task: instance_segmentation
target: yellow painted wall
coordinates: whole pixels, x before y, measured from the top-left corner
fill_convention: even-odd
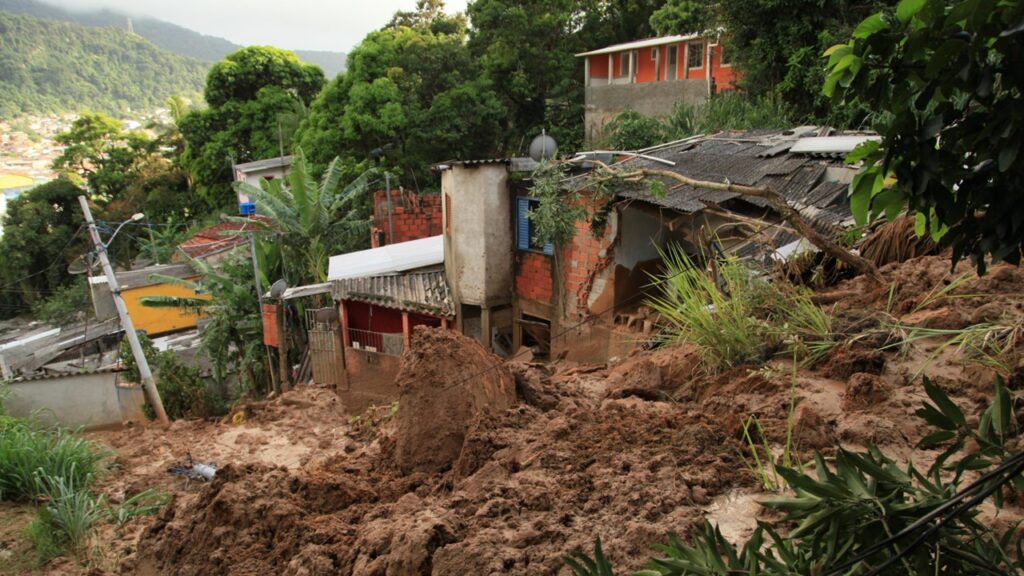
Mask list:
[[[123,289],[122,295],[135,328],[144,331],[150,336],[167,332],[195,327],[198,319],[203,316],[175,308],[160,308],[143,306],[140,302],[141,298],[151,296],[187,297],[192,298],[198,297],[193,291],[183,287],[166,284],[158,284],[142,287]],[[198,298],[211,299],[211,295],[199,295]]]

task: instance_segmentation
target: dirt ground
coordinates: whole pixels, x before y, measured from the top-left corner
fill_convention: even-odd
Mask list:
[[[783,443],[791,404],[795,401],[795,443],[802,456],[876,443],[888,454],[920,464],[933,456],[913,449],[928,430],[914,412],[925,398],[919,375],[928,375],[974,418],[986,408],[996,372],[970,362],[962,351],[947,349],[933,356],[939,341],[918,341],[905,351],[882,348],[885,337],[871,335],[835,349],[815,368],[794,370],[788,359],[716,374],[702,373],[694,350],[682,345],[635,353],[611,365],[502,363],[471,341],[451,332],[416,338],[398,380],[402,396],[396,414],[379,410],[355,421],[345,416],[333,392],[308,385],[249,408],[243,416],[221,422],[183,421],[166,428],[140,426],[90,435],[118,451],[118,468],[100,483],[100,490],[114,499],[154,486],[173,494],[173,500],[156,516],[131,522],[120,535],[110,533],[105,562],[92,573],[155,574],[343,574],[392,576],[430,574],[568,574],[561,557],[601,536],[605,551],[622,573],[639,567],[670,531],[686,536],[706,518],[720,525],[728,538],[741,541],[765,514],[755,502],[765,496],[744,464],[743,420],[754,414],[773,443]],[[969,278],[940,298],[935,294],[970,269],[949,270],[948,256],[935,256],[886,267],[882,274],[899,283],[896,289],[869,287],[856,278],[816,296],[835,310],[835,329],[854,334],[897,319],[906,324],[957,329],[978,322],[1020,322],[1024,314],[1024,270],[997,266],[981,279]],[[213,482],[188,484],[165,471],[188,455],[220,467]],[[430,450],[428,457],[414,462],[403,456],[409,449]],[[9,533],[0,531],[2,549],[17,549]],[[1022,365],[1015,366],[1009,385],[1021,386]]]

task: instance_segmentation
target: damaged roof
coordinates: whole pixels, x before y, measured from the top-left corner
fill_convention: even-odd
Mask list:
[[[818,137],[816,127],[803,127],[796,130],[781,132],[754,131],[722,133],[702,138],[688,140],[648,151],[646,155],[674,162],[672,166],[641,158],[628,160],[621,164],[622,168],[647,167],[672,171],[694,179],[770,188],[781,194],[818,228],[829,229],[852,218],[846,198],[848,176],[852,176],[852,169],[844,165],[842,158],[829,154],[822,158],[822,150],[841,150],[871,137],[859,134],[853,137],[846,135]],[[761,198],[682,185],[672,179],[663,179],[668,193],[663,197],[653,197],[646,186],[638,185],[621,190],[618,195],[686,213],[693,213],[735,200],[747,203],[751,208],[766,207],[767,203]]]
[[[331,282],[332,297],[336,300],[360,301],[400,310],[448,317],[454,315],[454,303],[444,270],[440,269],[407,272],[403,274],[392,274],[340,279]]]

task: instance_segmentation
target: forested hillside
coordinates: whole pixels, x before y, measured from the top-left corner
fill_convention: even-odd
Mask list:
[[[0,12],[0,116],[8,117],[18,113],[85,110],[117,112],[161,105],[170,95],[194,95],[202,90],[207,67],[199,61],[165,51],[139,36],[114,28],[95,28]]]
[[[162,49],[210,63],[218,61],[242,47],[223,38],[202,34],[187,28],[153,18],[143,17],[131,17],[131,24],[134,32]],[[106,27],[127,30],[129,17],[125,14],[106,9],[89,11],[72,11],[33,0],[0,0],[0,10],[52,20],[70,22],[92,27]],[[340,52],[297,50],[296,54],[305,62],[320,66],[329,79],[345,69],[346,53]]]

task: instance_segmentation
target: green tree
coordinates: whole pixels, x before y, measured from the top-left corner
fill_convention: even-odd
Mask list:
[[[48,297],[70,283],[71,277],[67,272],[68,265],[86,251],[85,234],[77,234],[83,221],[77,197],[85,192],[66,179],[58,179],[30,190],[8,204],[3,220],[4,235],[0,239],[0,251],[4,256],[0,260],[0,317],[8,318],[31,310],[32,305]]]
[[[428,168],[431,163],[453,158],[483,157],[497,152],[500,124],[505,113],[491,85],[479,76],[478,68],[465,44],[465,30],[450,34],[433,32],[428,24],[389,27],[371,33],[349,54],[347,71],[331,82],[311,108],[307,119],[297,134],[298,143],[308,151],[313,173],[320,173],[335,156],[340,156],[351,178],[361,173],[367,160],[375,157],[410,187],[426,187],[433,177]]]
[[[310,104],[323,86],[324,76],[318,67],[304,64],[292,53],[274,48],[257,46],[239,49],[214,66],[208,76],[205,94],[209,108],[189,112],[177,122],[186,143],[182,162],[190,171],[195,187],[211,207],[222,207],[231,203],[232,162],[241,163],[276,156],[291,149],[292,136],[298,123],[297,112]]]
[[[101,113],[85,113],[77,118],[68,130],[55,136],[56,141],[66,147],[63,153],[54,160],[53,166],[56,170],[83,178],[94,198],[108,202],[121,196],[133,179],[143,159],[148,155],[149,139],[138,131],[124,132],[119,121]]]
[[[328,259],[332,255],[363,247],[368,243],[369,219],[366,191],[371,172],[366,172],[343,187],[344,176],[341,159],[335,159],[324,173],[319,183],[311,176],[302,150],[298,149],[286,179],[282,180],[261,181],[260,188],[244,182],[236,182],[235,187],[255,200],[259,215],[267,216],[267,220],[244,220],[256,224],[258,233],[280,249],[284,276],[297,285],[326,282]]]
[[[884,11],[866,18],[854,31],[850,42],[835,46],[827,52],[829,76],[823,91],[840,102],[875,109],[873,126],[882,137],[881,142],[867,143],[851,153],[848,162],[864,161],[864,166],[851,185],[851,207],[860,222],[883,213],[893,217],[906,206],[918,214],[918,233],[928,231],[953,247],[954,260],[969,255],[983,272],[986,256],[1019,264],[1024,243],[1024,201],[1024,158],[1020,153],[1024,127],[1024,3],[1017,0],[995,2],[976,0],[903,0],[894,11]]]
[[[554,136],[564,150],[576,149],[583,141],[583,62],[575,54],[607,45],[651,36],[649,18],[660,2],[650,0],[476,0],[467,7],[472,26],[469,41],[470,50],[482,66],[484,75],[502,98],[508,114],[502,126],[505,138],[503,143],[507,153],[521,153],[524,143],[544,129]]]

